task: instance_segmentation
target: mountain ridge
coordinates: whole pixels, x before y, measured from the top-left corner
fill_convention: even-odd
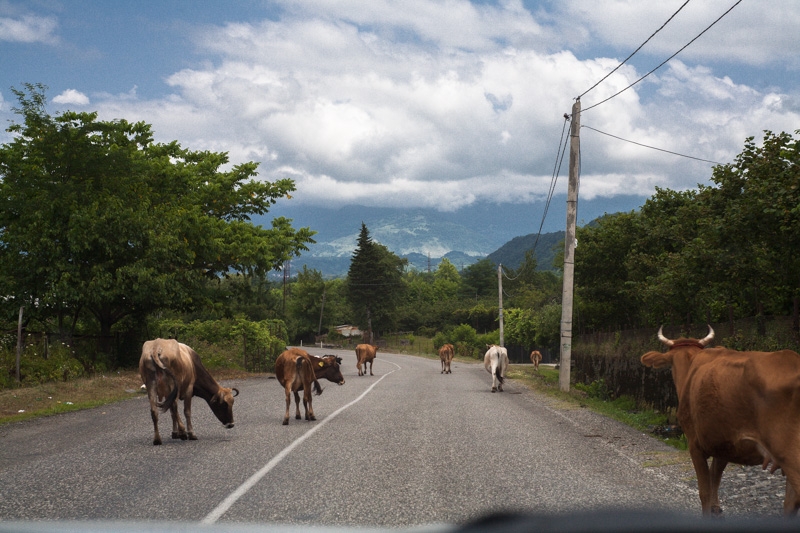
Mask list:
[[[303,266],[320,271],[326,277],[346,276],[362,223],[366,225],[372,238],[399,256],[408,259],[410,267],[420,271],[435,270],[442,258],[448,258],[459,270],[484,258],[515,268],[521,263],[526,250],[531,248],[539,227],[543,228],[536,250],[538,269],[552,270],[553,245],[563,239],[566,202],[554,201],[548,211],[549,222],[543,224],[541,218],[545,206],[537,204],[477,204],[454,211],[438,211],[434,209],[415,208],[407,209],[366,206],[318,207],[275,204],[268,214],[253,218],[252,223],[269,227],[273,218],[281,216],[291,219],[295,228],[308,227],[316,231],[315,240],[301,256],[292,260],[291,271],[297,273]],[[608,212],[610,206],[617,210],[635,210],[645,199],[637,197],[624,197],[612,202],[587,201],[582,204],[582,213],[597,217]]]

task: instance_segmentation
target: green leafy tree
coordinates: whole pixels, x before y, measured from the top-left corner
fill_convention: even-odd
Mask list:
[[[15,110],[23,121],[8,128],[14,139],[0,148],[0,241],[1,289],[14,306],[25,303],[43,317],[56,317],[61,328],[74,328],[77,317],[86,311],[95,319],[100,334],[107,337],[116,323],[129,316],[140,316],[160,308],[187,309],[206,303],[202,282],[230,272],[265,273],[306,249],[314,233],[306,228],[295,230],[287,219],[275,218],[270,229],[252,225],[249,216],[265,214],[270,206],[295,188],[291,179],[272,183],[254,180],[257,164],[250,162],[220,171],[228,162],[227,154],[186,150],[177,143],[155,144],[149,124],[98,120],[96,113],[65,112],[54,117],[47,113],[44,86],[27,84],[26,91],[13,90],[21,105]]]
[[[397,322],[396,310],[400,304],[405,288],[403,280],[403,272],[407,262],[391,252],[384,246],[373,241],[365,224],[363,222],[348,272],[347,287],[347,297],[359,326],[369,332],[392,329]]]
[[[435,299],[440,301],[453,300],[457,297],[461,287],[461,278],[456,268],[447,258],[443,258],[433,275],[433,295]]]
[[[462,273],[464,290],[467,296],[471,296],[477,298],[492,296],[497,296],[497,267],[489,258],[485,258],[463,269]]]
[[[291,295],[287,304],[287,313],[294,337],[313,340],[313,336],[321,332],[320,324],[321,312],[324,312],[323,305],[323,295],[327,296],[325,292],[325,283],[320,271],[313,269],[309,269],[304,264],[302,271],[298,273],[297,279],[291,286]]]

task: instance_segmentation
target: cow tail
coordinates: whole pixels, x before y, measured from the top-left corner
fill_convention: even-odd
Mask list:
[[[500,366],[498,363],[498,365],[495,369],[495,375],[499,383],[502,384],[504,383],[504,378],[501,376],[500,371]]]
[[[172,384],[170,388],[170,392],[165,399],[156,405],[164,412],[170,409],[176,401],[178,394],[178,389],[177,380],[170,368],[161,361],[159,352],[151,353],[151,359],[156,367],[155,370],[156,382],[164,376],[171,380]]]

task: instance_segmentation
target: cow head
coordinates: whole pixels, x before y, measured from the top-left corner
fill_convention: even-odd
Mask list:
[[[319,358],[316,364],[315,373],[317,379],[324,378],[339,385],[343,385],[345,380],[340,370],[340,365],[342,362],[342,358],[332,355],[324,355],[323,357]]]
[[[229,429],[234,427],[233,409],[234,399],[239,393],[238,389],[234,388],[219,387],[219,390],[214,394],[209,402],[212,411],[224,426]]]
[[[654,351],[648,352],[641,357],[642,364],[649,367],[656,368],[672,367],[676,355],[686,355],[690,360],[691,356],[686,352],[678,349],[691,347],[703,349],[714,339],[714,332],[709,324],[709,333],[704,339],[694,339],[682,338],[674,340],[666,338],[663,334],[663,325],[658,332],[658,338],[664,345],[668,347],[668,351],[664,353]]]

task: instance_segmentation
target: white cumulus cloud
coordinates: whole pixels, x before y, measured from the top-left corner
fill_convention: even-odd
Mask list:
[[[54,18],[50,17],[39,17],[27,15],[18,18],[0,17],[0,40],[9,42],[54,44],[59,41],[55,34],[58,24]]]
[[[90,99],[85,94],[73,89],[68,89],[51,99],[55,103],[66,105],[73,105],[84,106],[89,105]]]

